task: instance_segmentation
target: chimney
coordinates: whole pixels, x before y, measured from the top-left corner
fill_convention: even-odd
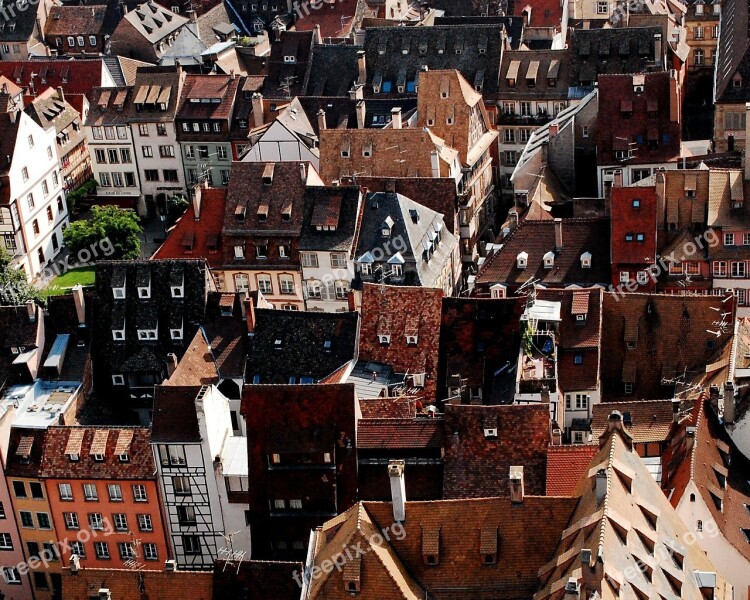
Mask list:
[[[321,32],[321,28],[319,24],[316,24],[314,28],[313,43],[316,45],[322,45],[323,43]]]
[[[719,409],[719,399],[720,395],[718,386],[712,384],[709,389],[709,396],[710,404],[718,415]]]
[[[354,312],[357,310],[355,293],[354,290],[349,290],[347,297],[348,308],[349,312]]]
[[[305,163],[300,163],[299,166],[300,170],[300,174],[302,182],[306,182],[307,180],[307,171]]]
[[[559,253],[563,248],[563,241],[562,222],[562,218],[555,218],[554,222],[555,230],[555,254]]]
[[[246,296],[243,300],[244,305],[245,309],[244,310],[246,319],[247,333],[250,334],[254,334],[255,321],[254,303],[252,297]]]
[[[542,404],[544,404],[549,405],[550,401],[550,394],[549,387],[545,384],[543,384],[541,388],[540,395],[540,399]]]
[[[17,115],[17,111],[15,110],[10,110],[8,113],[11,124],[15,124],[16,123]],[[8,162],[10,162],[10,155],[8,155]]]
[[[556,427],[552,431],[552,446],[561,446],[562,444],[562,430]]]
[[[524,499],[524,491],[523,466],[511,466],[509,472],[509,480],[510,498],[512,503],[517,504],[522,503]]]
[[[176,369],[178,364],[178,360],[176,354],[172,353],[168,353],[166,357],[167,379],[172,376]]]
[[[193,204],[194,216],[194,221],[200,221],[201,214],[202,196],[202,185],[198,184],[194,188],[192,204]]]
[[[80,557],[76,554],[72,554],[69,560],[70,571],[72,575],[77,575],[80,569]]]
[[[392,119],[392,129],[402,129],[402,122],[401,107],[395,107],[391,109]]]
[[[176,560],[173,559],[165,561],[165,572],[175,572],[176,570]]]
[[[661,65],[662,61],[662,37],[661,33],[656,33],[658,34],[654,34],[654,63],[657,65]]]
[[[431,159],[431,163],[432,175],[433,178],[440,178],[441,174],[440,169],[440,159],[439,154],[437,150],[433,150],[430,155]]]
[[[623,430],[622,414],[618,410],[613,410],[610,414],[608,421],[608,432],[612,432],[616,430]]]
[[[230,79],[233,80],[236,78],[235,70],[234,69],[230,69]]]
[[[364,100],[359,100],[356,105],[357,129],[365,129],[366,107]],[[359,88],[360,90],[363,88]]]
[[[595,488],[597,504],[598,505],[602,503],[607,493],[608,485],[607,473],[605,469],[601,469],[597,471]]]
[[[363,92],[364,86],[355,83],[349,91],[349,96],[350,100],[363,100]]]
[[[365,56],[365,50],[361,50],[357,52],[358,75],[358,79],[357,83],[362,86],[366,85],[367,78]]]
[[[317,113],[318,130],[321,131],[326,130],[327,126],[326,125],[326,116],[325,112],[321,107]]]
[[[727,381],[724,385],[723,418],[726,423],[734,423],[735,419],[735,395],[733,383],[731,381]]]
[[[618,169],[614,171],[614,176],[613,187],[622,187],[623,185],[623,174],[621,169]]]
[[[37,308],[35,302],[32,300],[28,300],[26,303],[27,315],[30,323],[35,323],[37,316]]]
[[[99,600],[111,600],[112,596],[109,588],[100,588],[98,591],[98,596]]]
[[[264,125],[263,104],[263,96],[257,92],[252,95],[252,109],[255,127],[260,127]]]
[[[64,91],[62,86],[58,86],[57,91],[60,100],[65,101]]]
[[[585,548],[580,550],[580,558],[582,582],[583,593],[586,594],[598,589],[602,580],[604,575],[603,570],[603,561],[593,559],[593,554],[591,549]]]
[[[548,127],[548,131],[549,137],[550,139],[558,134],[559,128],[559,124],[557,123],[550,123]]]
[[[85,306],[85,301],[82,284],[77,284],[71,290],[75,306],[79,327],[86,327]]]
[[[401,522],[405,521],[405,500],[406,502],[404,471],[405,467],[405,460],[391,460],[388,465],[388,472],[390,481],[393,507],[393,516],[395,522]]]

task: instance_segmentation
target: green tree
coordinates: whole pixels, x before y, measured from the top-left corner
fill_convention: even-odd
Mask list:
[[[11,266],[11,257],[5,249],[0,246],[0,305],[4,306],[13,305],[19,305],[23,304],[29,300],[41,301],[41,296],[38,290],[28,283],[24,272]]]
[[[140,256],[140,236],[142,229],[140,225],[138,216],[131,210],[124,210],[114,206],[93,206],[91,219],[75,221],[65,230],[63,237],[68,250],[73,256],[77,255],[80,250],[95,247],[102,247],[112,248],[112,253],[106,257],[113,260],[120,259],[134,259]]]

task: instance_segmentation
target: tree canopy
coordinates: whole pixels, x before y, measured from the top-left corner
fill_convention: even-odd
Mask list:
[[[91,219],[74,221],[65,231],[63,237],[68,250],[73,256],[77,256],[82,249],[100,248],[107,251],[106,258],[114,260],[121,259],[135,259],[139,257],[141,244],[140,235],[142,230],[137,214],[130,210],[124,210],[114,206],[93,206],[92,211],[93,215]]]
[[[4,306],[13,305],[20,305],[25,303],[29,300],[39,301],[41,297],[39,291],[28,283],[24,272],[11,266],[11,257],[5,249],[0,246],[0,305]]]

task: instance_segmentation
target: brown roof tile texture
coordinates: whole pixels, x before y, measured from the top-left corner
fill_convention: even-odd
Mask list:
[[[589,468],[591,460],[598,450],[598,445],[569,445],[567,446],[550,446],[547,451],[546,492],[546,496],[573,496],[579,482]]]

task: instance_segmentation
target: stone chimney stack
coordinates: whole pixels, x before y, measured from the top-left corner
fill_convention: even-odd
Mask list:
[[[657,66],[662,64],[662,37],[661,33],[655,33],[654,36],[654,62]]]
[[[35,323],[37,319],[37,308],[35,302],[32,300],[28,300],[26,303],[27,315],[30,323]]]
[[[247,295],[241,300],[244,304],[245,309],[244,311],[246,320],[247,332],[249,334],[253,334],[255,326],[255,320],[254,303],[252,298]]]
[[[431,159],[431,169],[433,178],[438,178],[441,176],[440,167],[440,159],[439,154],[437,150],[433,150],[430,155]]]
[[[365,129],[366,112],[366,108],[365,101],[360,99],[356,105],[357,129]]]
[[[402,129],[402,122],[401,107],[395,107],[391,109],[392,121],[392,129]]]
[[[555,218],[554,222],[555,224],[555,254],[559,253],[563,248],[563,242],[562,219],[560,218]]]
[[[71,290],[74,301],[79,327],[86,327],[85,306],[85,300],[83,292],[83,288],[81,284],[77,284]]]
[[[257,92],[252,95],[252,109],[255,128],[260,127],[264,125],[263,104],[263,95]]]
[[[358,77],[357,84],[364,86],[367,80],[367,78],[365,52],[364,50],[357,51]]]
[[[324,130],[327,128],[326,121],[326,116],[325,112],[321,107],[317,113],[318,128],[319,132]]]
[[[731,381],[727,381],[724,385],[723,417],[725,422],[729,423],[733,423],[735,419],[735,396],[733,383]]]
[[[524,480],[523,473],[524,469],[523,466],[511,466],[509,472],[509,485],[511,502],[515,504],[522,503],[524,500]]]
[[[405,460],[391,460],[388,465],[388,471],[391,488],[394,522],[401,522],[405,521],[405,500],[406,502],[404,471],[405,467]]]

